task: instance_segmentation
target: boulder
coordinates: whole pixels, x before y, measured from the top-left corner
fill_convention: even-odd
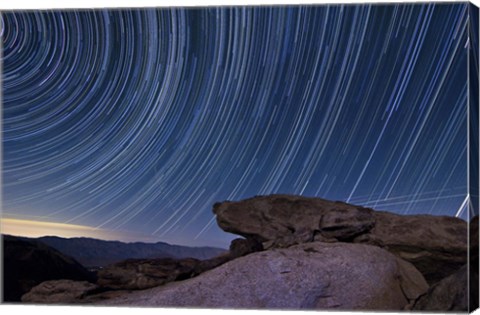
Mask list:
[[[36,286],[21,298],[22,302],[28,303],[67,304],[77,303],[88,294],[92,294],[99,288],[97,285],[84,281],[62,280],[53,280],[49,281],[46,281]]]
[[[321,234],[324,238],[336,240],[348,240],[360,234],[368,232],[375,224],[373,210],[336,201],[331,201],[318,198],[309,198],[300,196],[282,195],[272,195],[270,196],[259,196],[241,201],[217,203],[213,206],[213,211],[216,215],[218,225],[225,231],[239,235],[262,242],[273,242],[273,247],[286,247],[295,244],[313,241],[317,233]],[[275,246],[275,244],[281,244],[281,246]]]
[[[111,289],[136,290],[140,290],[157,286],[173,281],[177,280],[190,278],[194,273],[200,261],[196,259],[190,258],[177,260],[169,258],[162,258],[160,259],[130,259],[106,267],[98,271],[98,284],[103,287]]]
[[[457,218],[444,216],[420,215],[401,215],[379,211],[374,213],[376,225],[367,233],[356,238],[352,241],[380,246],[410,262],[422,273],[429,284],[433,284],[450,275],[467,263],[467,222]]]
[[[218,224],[224,231],[237,234],[263,243],[264,249],[285,247],[314,241],[327,242],[343,242],[364,243],[382,247],[411,263],[420,270],[430,284],[437,282],[461,268],[467,261],[467,222],[454,217],[425,215],[399,215],[387,212],[378,211],[337,201],[330,201],[318,198],[309,198],[300,196],[278,195],[260,196],[236,202],[215,203],[213,210],[216,215]]]
[[[272,309],[326,309],[349,310],[400,310],[406,305],[428,290],[428,286],[421,274],[409,263],[402,260],[382,249],[374,246],[360,244],[312,242],[279,249],[256,252],[233,260],[191,279],[170,283],[164,286],[142,291],[135,292],[101,303],[113,305],[227,308]]]
[[[419,311],[452,311],[469,312],[468,278],[468,265],[465,265],[456,272],[438,282],[429,288],[428,292],[420,297],[413,305],[412,310]],[[478,273],[474,274],[470,274],[471,281],[478,283],[479,280]],[[477,290],[476,295],[478,300],[478,292]],[[472,307],[470,311],[475,310]]]
[[[75,260],[40,242],[7,235],[2,236],[3,241],[4,273],[4,281],[3,300],[6,302],[19,302],[22,295],[26,293],[35,286],[47,280],[66,279],[95,282],[95,275],[87,270]]]

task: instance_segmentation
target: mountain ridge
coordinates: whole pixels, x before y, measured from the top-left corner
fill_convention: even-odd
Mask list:
[[[81,237],[65,238],[57,236],[44,236],[37,238],[20,237],[29,240],[37,240],[65,254],[74,258],[84,266],[89,268],[102,267],[127,259],[138,258],[194,258],[202,260],[214,257],[225,252],[225,249],[205,246],[201,247],[194,247],[170,244],[165,242],[148,243],[142,242],[128,242],[104,240],[86,237]]]

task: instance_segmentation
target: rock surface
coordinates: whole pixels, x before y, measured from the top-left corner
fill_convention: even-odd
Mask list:
[[[210,307],[234,308],[271,309],[277,308],[286,309],[399,310],[425,292],[428,287],[422,276],[412,265],[377,247],[359,244],[313,242],[282,249],[274,249],[250,254],[233,260],[194,278],[143,291],[136,292],[100,303],[111,305]]]
[[[103,289],[124,290],[141,290],[158,286],[163,285],[169,282],[187,279],[193,277],[227,262],[233,259],[233,256],[228,253],[206,260],[199,260],[191,258],[181,259],[164,258],[158,259],[130,259],[111,265],[99,270],[97,273],[98,278],[97,282]]]
[[[467,223],[455,217],[423,215],[400,215],[379,211],[374,214],[376,224],[368,233],[357,238],[353,242],[364,242],[382,247],[415,265],[418,270],[422,273],[429,284],[433,284],[450,275],[467,263],[468,246],[467,242]]]
[[[199,262],[195,267],[192,276],[195,276],[212,269],[217,267],[235,258],[235,257],[230,254],[230,253],[226,253],[210,259],[199,261]]]
[[[477,215],[471,219],[469,228],[470,234],[470,253],[469,270],[470,274],[469,285],[470,303],[468,312],[471,312],[479,307],[479,269],[480,265],[479,254],[479,216]]]
[[[430,284],[434,283],[453,273],[467,262],[467,223],[460,219],[443,216],[417,215],[399,215],[374,210],[341,202],[330,201],[318,198],[308,198],[300,196],[280,195],[260,196],[236,202],[215,203],[213,210],[217,217],[217,224],[227,232],[234,233],[263,243],[265,248],[280,248],[313,241],[330,242],[345,242],[364,243],[382,247],[415,265],[422,273]]]
[[[236,202],[225,202],[215,204],[213,210],[217,217],[217,223],[223,230],[262,242],[273,242],[286,247],[296,242],[301,243],[312,240],[316,234],[320,234],[324,237],[344,240],[366,232],[372,228],[375,222],[373,210],[340,202],[335,202],[317,198],[310,198],[286,195],[273,195],[269,196],[260,196]],[[288,239],[291,244],[284,242]]]
[[[230,245],[229,251],[232,258],[235,258],[247,255],[247,254],[263,250],[263,248],[262,244],[254,239],[243,239],[239,238],[233,240]]]
[[[3,235],[4,279],[4,301],[9,302],[19,302],[22,295],[26,293],[35,286],[47,280],[61,279],[82,280],[94,282],[96,277],[73,259],[42,243],[37,241],[24,240],[20,238],[6,235]]]
[[[438,282],[429,288],[428,292],[420,297],[414,304],[412,309],[416,311],[460,311],[465,312],[469,311],[468,280],[468,265],[465,265],[456,272]],[[477,274],[471,274],[472,280],[478,283],[479,279]]]
[[[100,286],[112,289],[139,290],[159,286],[172,281],[190,278],[200,261],[192,258],[177,260],[169,258],[164,258],[160,259],[131,259],[108,266],[98,271],[98,280],[97,282]]]
[[[22,296],[22,302],[30,303],[65,304],[78,303],[83,298],[89,294],[91,294],[100,288],[96,285],[85,281],[59,280],[52,280],[43,282],[33,288],[29,292]]]

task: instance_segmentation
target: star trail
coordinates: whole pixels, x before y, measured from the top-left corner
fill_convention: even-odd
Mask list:
[[[226,246],[232,237],[218,229],[211,209],[214,202],[277,193],[299,194],[343,201],[404,214],[424,213],[464,217],[467,191],[467,88],[468,4],[428,4],[247,7],[38,11],[2,11],[0,32],[3,42],[3,216],[14,219],[46,221],[149,235],[156,239],[179,243]]]

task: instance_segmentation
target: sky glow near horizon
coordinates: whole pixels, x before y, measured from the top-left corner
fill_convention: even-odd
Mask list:
[[[0,225],[2,234],[34,238],[46,236],[57,236],[65,238],[70,238],[85,237],[106,240],[113,240],[127,242],[138,242],[153,243],[159,241],[155,237],[138,233],[134,233],[127,231],[120,231],[122,230],[112,231],[86,226],[43,221],[6,218],[0,218]],[[172,240],[170,241],[180,245],[189,245],[188,241],[181,239]]]
[[[295,7],[49,11],[3,13],[0,34],[3,39],[3,216],[86,226],[108,231],[128,231],[154,238],[198,245],[225,245],[233,237],[217,228],[211,208],[214,202],[275,193],[297,194],[338,200],[403,214],[425,213],[454,216],[464,203],[467,190],[467,108],[467,6],[463,4],[406,4],[402,5],[328,5]]]
[[[63,237],[75,237],[82,236],[100,238],[105,237],[99,233],[95,233],[95,229],[85,226],[84,226],[38,221],[3,218],[2,217],[1,222],[2,234],[32,237],[37,237],[50,235],[54,234]]]

